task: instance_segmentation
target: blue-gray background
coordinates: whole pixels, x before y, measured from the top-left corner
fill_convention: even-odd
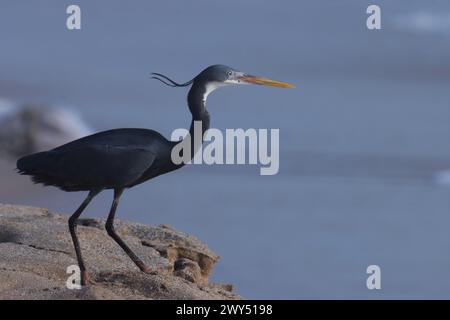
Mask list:
[[[184,1],[12,1],[0,0],[0,96],[19,102],[36,102],[75,108],[96,130],[119,127],[149,127],[169,136],[173,129],[188,126],[190,119],[185,103],[186,89],[172,89],[148,78],[151,71],[161,72],[179,81],[187,81],[206,66],[217,63],[226,64],[244,71],[294,83],[297,89],[286,90],[247,86],[221,89],[210,96],[207,102],[214,128],[280,128],[281,171],[275,176],[260,176],[258,166],[190,166],[130,190],[122,199],[118,216],[123,219],[152,224],[170,224],[201,239],[221,255],[211,280],[235,284],[237,292],[247,298],[450,298],[450,189],[446,185],[450,163],[450,2],[442,0],[350,1],[266,1],[256,0],[210,1],[206,0]],[[4,173],[0,202],[35,205],[70,213],[85,196],[81,193],[69,194],[50,188],[31,186],[26,178]],[[65,9],[70,4],[80,4],[82,11],[82,31],[68,31],[65,27]],[[366,7],[374,2],[382,8],[382,31],[369,31],[366,27]],[[382,291],[366,289],[366,267],[373,263],[382,268]],[[105,191],[87,211],[86,216],[105,216],[112,196]],[[8,186],[21,186],[14,194]]]

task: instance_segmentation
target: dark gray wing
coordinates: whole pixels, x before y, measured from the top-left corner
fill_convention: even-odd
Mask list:
[[[89,190],[95,187],[102,188],[116,188],[125,187],[137,180],[154,162],[156,157],[154,153],[145,148],[132,146],[122,146],[98,145],[96,146],[81,146],[69,150],[59,151],[51,151],[43,153],[39,168],[34,174],[34,181],[58,186],[66,190]],[[45,179],[49,181],[39,181]]]

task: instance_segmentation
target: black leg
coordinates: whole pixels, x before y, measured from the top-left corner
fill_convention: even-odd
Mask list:
[[[81,285],[86,285],[88,281],[88,276],[82,256],[80,247],[78,239],[76,234],[77,220],[87,206],[90,202],[100,191],[96,190],[94,191],[90,191],[88,195],[81,205],[69,219],[69,228],[76,254],[77,259],[81,274]]]
[[[123,189],[114,189],[114,198],[110,212],[107,219],[106,225],[105,225],[108,235],[112,237],[120,246],[131,259],[138,267],[142,272],[148,273],[149,269],[145,265],[134,253],[117,234],[114,229],[114,220],[115,214],[119,201],[119,199],[123,192]]]

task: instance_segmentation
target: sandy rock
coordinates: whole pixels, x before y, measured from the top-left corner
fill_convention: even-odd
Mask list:
[[[196,238],[180,232],[168,226],[150,226],[117,220],[115,229],[152,271],[148,274],[141,273],[116,243],[105,233],[103,220],[98,219],[81,219],[78,229],[78,233],[83,253],[91,279],[91,284],[79,290],[66,288],[66,282],[70,274],[66,274],[67,266],[76,265],[75,255],[67,225],[67,216],[49,212],[45,209],[0,204],[0,299],[239,299],[240,297],[232,293],[232,285],[212,284],[208,283],[208,277],[218,257]]]

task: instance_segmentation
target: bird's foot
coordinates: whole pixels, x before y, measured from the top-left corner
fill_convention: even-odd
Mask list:
[[[141,271],[146,274],[155,274],[156,271],[144,265],[141,268],[140,266]]]
[[[87,271],[81,271],[81,284],[82,286],[86,286],[89,285],[90,279],[89,275]]]

